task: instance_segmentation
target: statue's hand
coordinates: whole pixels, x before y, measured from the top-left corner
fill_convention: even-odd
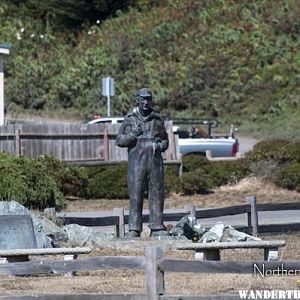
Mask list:
[[[137,137],[141,135],[143,132],[143,131],[140,124],[135,124],[132,128],[131,133]]]
[[[153,153],[154,155],[156,151],[162,152],[162,144],[160,139],[156,139],[154,143],[153,144]]]

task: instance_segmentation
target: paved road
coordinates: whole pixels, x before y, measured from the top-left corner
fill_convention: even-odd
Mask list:
[[[254,145],[259,142],[259,140],[252,137],[246,136],[238,136],[237,134],[237,138],[239,141],[239,151],[242,155],[251,150],[252,150]]]
[[[258,212],[259,225],[283,224],[288,223],[300,223],[300,210],[287,210],[285,211],[268,211]],[[201,225],[205,227],[209,227],[213,226],[217,222],[223,222],[230,225],[235,226],[247,226],[247,214],[241,214],[239,215],[227,216],[214,218],[202,219],[199,221]],[[77,212],[63,213],[59,213],[58,216],[79,217],[97,217],[110,216],[115,213],[112,211],[95,211],[91,212]],[[105,227],[98,227],[99,230],[107,232],[113,232],[114,228],[111,226],[107,226]],[[172,212],[187,212],[184,210],[165,209],[165,213]],[[174,224],[177,222],[165,222],[165,224]],[[147,214],[148,209],[143,211]],[[124,214],[129,214],[126,210]]]

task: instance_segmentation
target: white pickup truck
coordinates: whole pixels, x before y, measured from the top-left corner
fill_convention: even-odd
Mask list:
[[[218,127],[218,122],[215,120],[184,119],[183,119],[173,119],[174,126],[173,129],[175,134],[178,134],[179,137],[178,142],[181,155],[196,154],[206,155],[206,151],[211,151],[211,157],[235,157],[239,149],[239,144],[238,140],[234,136],[235,129],[232,124],[228,135],[212,135],[212,128]],[[207,126],[207,131],[198,125]],[[184,130],[183,128],[176,125],[183,125]]]
[[[179,138],[178,140],[179,150],[182,155],[197,154],[206,155],[206,151],[211,151],[211,157],[235,157],[239,149],[239,142],[234,136],[234,129],[232,125],[228,136],[220,135],[212,135],[212,128],[218,127],[218,122],[215,120],[184,119],[183,119],[172,119],[174,125],[173,128],[174,134],[178,134]],[[88,124],[113,124],[122,123],[124,119],[123,117],[107,117],[103,118],[96,118],[88,122]],[[195,126],[198,125],[207,126],[207,132],[201,128]],[[183,125],[181,127],[177,125]]]

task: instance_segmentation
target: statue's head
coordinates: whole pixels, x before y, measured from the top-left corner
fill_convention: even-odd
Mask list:
[[[152,93],[150,89],[148,88],[142,88],[136,92],[136,101],[139,109],[142,114],[147,114],[151,112],[152,104]]]

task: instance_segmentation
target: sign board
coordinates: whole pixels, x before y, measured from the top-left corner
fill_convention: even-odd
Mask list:
[[[106,78],[102,78],[102,95],[105,96],[114,96],[115,94],[114,79],[110,77],[104,77]]]
[[[37,248],[36,238],[35,235],[32,220],[30,215],[0,215],[0,250],[19,249],[27,249]]]

